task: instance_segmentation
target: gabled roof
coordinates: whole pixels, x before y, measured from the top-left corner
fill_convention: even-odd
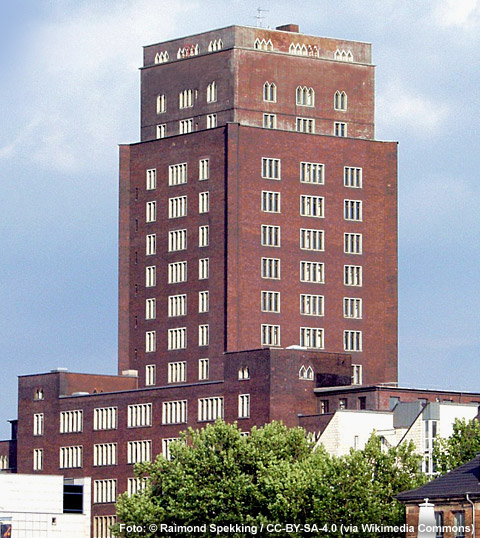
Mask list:
[[[407,502],[417,500],[441,498],[456,498],[460,497],[465,498],[465,494],[468,493],[480,497],[480,485],[479,481],[480,475],[480,455],[477,455],[474,459],[425,485],[415,489],[398,494],[397,499],[402,502]]]

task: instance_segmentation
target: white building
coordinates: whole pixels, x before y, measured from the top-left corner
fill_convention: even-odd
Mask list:
[[[340,409],[333,413],[329,422],[319,437],[317,445],[323,444],[328,453],[339,456],[347,454],[352,449],[363,449],[372,433],[378,434],[386,447],[399,445],[400,443],[412,441],[415,445],[418,453],[423,455],[423,471],[428,474],[433,474],[432,454],[435,436],[448,437],[453,433],[453,425],[456,419],[470,420],[476,417],[478,413],[478,405],[474,403],[462,404],[447,402],[424,403],[418,402],[399,402],[392,411],[377,411]]]
[[[0,528],[7,528],[11,525],[11,538],[86,538],[90,538],[91,490],[91,478],[65,480],[63,476],[0,473]]]

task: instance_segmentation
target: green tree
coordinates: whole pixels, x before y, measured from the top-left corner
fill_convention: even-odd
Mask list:
[[[452,436],[445,438],[437,437],[435,441],[433,452],[433,458],[436,469],[440,474],[444,474],[453,469],[473,459],[480,450],[480,423],[476,420],[455,419]]]
[[[136,466],[137,475],[150,477],[146,492],[129,497],[125,493],[117,501],[118,519],[127,525],[142,525],[147,531],[122,533],[130,538],[175,535],[168,531],[147,533],[150,524],[207,526],[206,532],[190,534],[194,536],[212,536],[208,524],[256,526],[271,524],[315,524],[320,530],[327,524],[330,536],[340,536],[340,524],[359,526],[363,523],[400,524],[404,522],[404,508],[395,499],[395,495],[401,491],[415,487],[422,483],[418,456],[413,454],[413,446],[409,445],[382,451],[380,438],[373,436],[363,451],[352,451],[345,457],[332,457],[321,447],[315,450],[302,428],[289,429],[276,421],[261,428],[253,428],[249,436],[242,436],[237,426],[220,421],[201,430],[188,429],[181,441],[171,445],[171,462],[160,456],[152,463]],[[297,532],[279,532],[271,536],[302,536]],[[240,532],[228,536],[249,536],[248,532]],[[358,532],[356,536],[375,536],[371,533]]]

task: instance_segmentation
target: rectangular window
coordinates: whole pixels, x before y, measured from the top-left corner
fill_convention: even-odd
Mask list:
[[[177,230],[169,231],[168,251],[171,252],[183,250],[186,250],[187,246],[187,229]]]
[[[325,414],[329,412],[329,400],[321,400],[320,403],[320,410],[321,414]]]
[[[322,230],[308,229],[300,229],[300,247],[302,250],[323,251],[324,249],[324,233]]]
[[[117,428],[117,407],[105,407],[101,408],[94,408],[93,427],[93,431],[104,430],[112,430]]]
[[[324,184],[324,165],[320,163],[300,162],[300,182],[304,183],[317,184]]]
[[[66,447],[60,447],[60,463],[59,465],[60,469],[75,468],[82,468],[82,464],[83,446],[68,446]]]
[[[277,123],[277,119],[276,114],[263,114],[263,127],[265,128],[272,129],[276,129]]]
[[[145,351],[148,352],[155,352],[156,350],[156,331],[147,331],[145,334]]]
[[[351,188],[362,188],[362,168],[356,167],[344,167],[344,186]]]
[[[280,159],[272,158],[262,158],[262,178],[272,179],[277,180],[281,180],[281,163]]]
[[[168,383],[178,383],[186,381],[186,361],[181,361],[179,362],[174,362],[168,363],[167,369],[168,373]]]
[[[362,352],[362,332],[360,331],[344,330],[344,351],[349,351]]]
[[[362,286],[362,266],[344,265],[344,284],[348,286]]]
[[[347,124],[343,122],[334,122],[334,135],[338,137],[346,137],[347,135]]]
[[[155,190],[156,188],[157,183],[156,178],[156,169],[147,169],[146,172],[146,190]]]
[[[362,201],[356,200],[344,200],[344,220],[362,221]]]
[[[157,139],[161,139],[166,137],[166,134],[167,124],[157,124],[156,127],[156,137]]]
[[[209,325],[207,324],[202,324],[204,325],[199,325],[199,340],[198,345],[201,346],[208,346],[209,344]]]
[[[187,294],[181,294],[179,295],[173,295],[168,297],[168,317],[186,316],[187,310]]]
[[[210,212],[209,211],[209,192],[202,192],[200,193],[199,194],[199,213],[201,214]]]
[[[128,405],[127,412],[127,428],[143,427],[147,427],[152,426],[152,403],[144,403],[142,404],[136,404]]]
[[[187,261],[183,261],[179,262],[169,263],[168,268],[168,282],[169,284],[185,282],[187,281]]]
[[[209,129],[217,127],[217,115],[215,114],[208,114],[207,117],[207,129]]]
[[[114,534],[110,529],[116,522],[116,516],[94,516],[93,521],[93,538],[114,538]]]
[[[280,226],[261,225],[261,242],[262,246],[280,247]]]
[[[93,466],[104,466],[117,465],[117,443],[103,443],[101,444],[95,444],[93,448],[94,461]]]
[[[309,348],[320,349],[324,349],[324,329],[320,328],[300,327],[300,346]]]
[[[182,400],[178,401],[171,401],[163,402],[162,407],[162,424],[178,424],[187,422],[187,400]]]
[[[181,164],[169,165],[169,175],[168,186],[174,186],[187,183],[187,163],[179,163]]]
[[[162,439],[162,454],[165,458],[165,459],[169,460],[171,459],[170,448],[171,443],[175,442],[176,441],[180,441],[180,438],[165,438],[167,439]]]
[[[198,376],[199,380],[208,380],[209,378],[209,359],[207,358],[203,358],[198,360]]]
[[[33,470],[36,471],[42,471],[43,469],[43,449],[34,449],[33,452]]]
[[[152,287],[156,286],[156,266],[147,266],[146,269],[146,284],[145,282],[146,287]]]
[[[164,113],[166,112],[166,95],[164,94],[162,94],[157,96],[157,114]]]
[[[34,414],[33,421],[33,435],[36,436],[43,436],[44,434],[44,414],[42,413],[36,413],[38,414]]]
[[[139,441],[131,441],[127,442],[127,464],[132,464],[151,461],[152,445],[151,440],[143,440]]]
[[[187,196],[180,196],[178,197],[169,198],[169,218],[176,218],[185,217],[187,214]]]
[[[199,162],[199,180],[208,180],[209,178],[209,159],[207,158],[205,159],[200,159]]]
[[[83,410],[72,410],[70,411],[65,411],[60,413],[60,433],[78,433],[83,431]]]
[[[280,346],[280,325],[261,324],[261,344],[265,346]]]
[[[149,320],[154,319],[156,319],[156,299],[154,298],[148,298],[150,299],[146,299],[145,306],[145,319]]]
[[[344,252],[348,254],[362,254],[362,234],[350,233],[344,233]]]
[[[146,222],[148,223],[157,221],[156,220],[156,201],[146,202]]]
[[[324,296],[320,295],[304,294],[300,294],[300,314],[304,315],[317,316],[324,316]]]
[[[280,259],[270,258],[261,258],[261,274],[262,278],[269,279],[280,279]]]
[[[146,236],[146,255],[155,255],[156,253],[156,234],[150,234]]]
[[[145,378],[145,385],[148,386],[154,386],[156,383],[156,365],[146,365]]]
[[[127,489],[128,495],[130,496],[144,491],[147,485],[148,479],[145,477],[136,477],[134,478],[128,478]]]
[[[276,213],[280,213],[281,209],[281,196],[279,192],[266,191],[262,191],[261,211],[265,212]]]
[[[458,511],[453,513],[453,526],[456,530],[455,529],[453,534],[454,538],[465,538],[465,511]]]
[[[214,81],[207,85],[207,103],[217,102],[217,85],[215,81]]]
[[[193,89],[185,89],[179,93],[179,108],[181,109],[186,108],[193,107],[194,92]]]
[[[179,123],[179,134],[185,134],[193,132],[193,118],[188,118],[190,119],[180,120]]]
[[[212,397],[208,398],[198,398],[198,421],[212,421],[223,418],[223,397]]]
[[[249,418],[250,416],[250,394],[240,394],[238,398],[238,417],[241,418]]]
[[[203,259],[199,259],[199,280],[208,279],[209,277],[209,258],[205,258]]]
[[[300,195],[300,215],[309,217],[324,218],[324,198],[319,196],[314,196]]]
[[[347,318],[362,319],[362,299],[358,298],[343,298],[343,307],[344,317]]]
[[[116,502],[117,488],[117,480],[113,479],[104,479],[102,480],[94,480],[93,489],[93,503],[112,503]]]
[[[324,263],[319,262],[301,261],[300,264],[300,281],[303,282],[318,283],[323,284],[325,283],[324,276]]]
[[[352,364],[352,384],[357,385],[361,385],[362,383],[363,376],[362,365],[356,364]]]
[[[314,119],[298,117],[296,119],[296,128],[297,132],[310,133],[310,134],[315,133],[315,121]]]
[[[186,326],[182,328],[176,328],[168,330],[168,350],[186,349],[187,345],[187,331]]]
[[[435,538],[444,538],[444,513],[440,511],[436,511],[434,512],[435,518],[435,525],[437,528],[435,536]]]
[[[209,225],[201,225],[203,226],[199,226],[199,247],[208,247],[209,243]]]
[[[280,313],[280,292],[268,291],[261,291],[261,310],[264,312],[271,312]]]
[[[209,291],[203,291],[199,292],[199,313],[207,313],[209,310]]]

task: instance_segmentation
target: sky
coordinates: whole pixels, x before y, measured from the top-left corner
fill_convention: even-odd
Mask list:
[[[376,70],[376,138],[399,141],[399,382],[404,386],[480,391],[478,364],[480,345],[479,316],[480,212],[471,208],[473,200],[480,200],[479,124],[480,96],[480,0],[305,0],[301,2],[264,0],[255,4],[242,0],[49,0],[18,0],[0,3],[0,177],[2,188],[0,199],[0,298],[3,314],[0,324],[0,363],[3,372],[0,393],[0,439],[9,437],[8,419],[16,418],[17,376],[65,367],[73,371],[116,374],[117,346],[117,262],[118,144],[139,141],[139,70],[145,45],[233,24],[256,26],[256,4],[265,9],[263,25],[270,27],[296,22],[303,33],[371,42]]]

